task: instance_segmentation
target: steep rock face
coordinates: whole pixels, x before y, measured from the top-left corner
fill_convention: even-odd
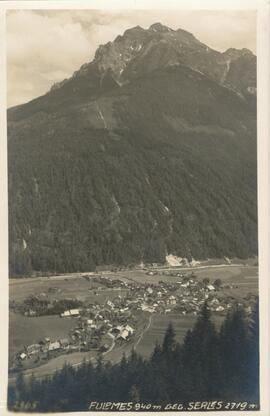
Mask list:
[[[248,93],[252,95],[256,95],[256,58],[250,50],[246,49],[239,50],[231,48],[229,49],[223,54],[225,58],[227,67],[224,83],[244,93]]]
[[[160,24],[154,24],[147,30],[137,27],[127,31],[113,42],[98,49],[94,61],[85,65],[70,78],[42,97],[8,111],[10,234],[10,274],[27,274],[34,270],[46,270],[63,272],[89,270],[100,264],[124,264],[159,261],[164,261],[168,252],[181,257],[196,258],[231,256],[247,257],[257,253],[256,164],[256,108],[253,101],[240,89],[246,86],[236,77],[244,68],[238,61],[244,59],[253,59],[253,54],[231,51],[221,54],[208,48],[184,30],[174,31]],[[237,66],[233,73],[224,73],[226,59]],[[255,76],[251,65],[246,81],[250,87],[250,79]]]

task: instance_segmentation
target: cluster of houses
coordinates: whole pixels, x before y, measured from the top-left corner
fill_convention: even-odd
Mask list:
[[[173,282],[160,281],[156,284],[138,283],[133,282],[126,284],[129,290],[126,296],[122,298],[120,303],[113,300],[107,302],[105,306],[110,310],[120,313],[131,313],[137,310],[150,313],[169,313],[173,311],[184,315],[190,313],[196,315],[198,314],[204,302],[207,301],[208,307],[212,312],[225,315],[230,308],[235,304],[235,298],[225,293],[225,290],[234,288],[233,284],[227,284],[223,285],[219,278],[211,284],[210,279],[199,280],[193,273],[186,275],[179,272],[168,272],[164,271],[160,274],[177,277],[177,281]],[[246,309],[249,314],[251,309],[250,300],[243,300],[242,304]],[[106,280],[111,280],[107,276]]]
[[[40,343],[27,346],[16,356],[22,361],[37,355],[49,357],[55,354],[61,354],[78,350],[85,351],[96,349],[103,352],[116,346],[132,340],[138,329],[138,316],[142,316],[146,313],[154,313],[167,314],[172,312],[184,315],[189,314],[197,315],[206,299],[210,310],[219,314],[224,314],[234,305],[234,298],[224,293],[223,289],[228,287],[216,282],[210,283],[209,279],[198,280],[194,274],[186,275],[175,272],[173,276],[178,278],[174,282],[161,280],[153,284],[131,281],[125,282],[109,277],[95,277],[95,282],[106,287],[123,287],[127,289],[125,295],[112,296],[103,303],[94,302],[90,303],[85,302],[81,307],[64,310],[60,315],[64,319],[74,319],[74,327],[66,337],[52,342],[49,338],[43,339]],[[247,313],[251,313],[251,297],[242,300]],[[163,275],[168,273],[163,271]]]
[[[183,314],[199,311],[202,304],[209,298],[210,304],[215,296],[213,294],[219,293],[213,284],[202,285],[195,279],[190,278],[184,280],[180,279],[175,283],[171,283],[160,281],[157,285],[141,284],[131,284],[129,295],[126,295],[124,309],[127,308],[129,310],[135,309],[151,313],[168,313],[174,310]],[[220,302],[214,310],[218,313],[226,309],[221,307]],[[219,305],[220,309],[216,309]]]
[[[105,309],[97,305],[94,316],[90,308],[69,310],[61,314],[62,318],[69,317],[76,317],[76,326],[72,329],[66,338],[52,341],[47,337],[43,339],[38,343],[32,344],[24,347],[24,349],[15,357],[21,361],[25,361],[35,359],[36,357],[46,359],[60,354],[64,354],[68,352],[96,350],[103,352],[107,351],[112,345],[119,344],[129,341],[135,332],[135,328],[129,324],[127,318],[123,319],[123,316],[112,313]],[[86,315],[92,315],[91,319]]]
[[[60,340],[51,341],[50,338],[46,337],[43,339],[38,343],[32,344],[28,346],[25,346],[24,350],[20,353],[18,358],[22,359],[20,360],[24,360],[27,358],[32,358],[38,355],[43,354],[47,354],[53,351],[65,351],[71,347],[70,342],[68,338],[58,339]]]

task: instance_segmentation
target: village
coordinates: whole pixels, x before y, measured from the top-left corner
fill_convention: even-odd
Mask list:
[[[227,284],[218,279],[211,281],[207,278],[202,280],[197,278],[194,272],[185,274],[180,271],[161,271],[147,270],[147,274],[156,278],[156,284],[129,280],[124,281],[113,277],[106,273],[84,275],[83,278],[92,285],[88,290],[97,300],[83,302],[75,298],[70,298],[49,300],[48,294],[32,295],[19,304],[12,303],[11,308],[30,318],[41,315],[55,315],[60,316],[62,320],[71,320],[74,324],[65,337],[57,339],[46,337],[31,345],[27,345],[13,357],[11,368],[15,371],[24,368],[29,368],[37,366],[59,355],[72,353],[78,351],[95,351],[100,354],[105,354],[127,343],[134,344],[137,336],[142,331],[149,316],[153,314],[161,314],[168,315],[168,323],[171,314],[188,315],[198,315],[205,300],[212,313],[225,316],[228,310],[233,307],[235,300],[231,293],[234,288],[234,284]],[[256,294],[248,294],[240,300],[239,305],[243,305],[247,314],[252,313],[252,305],[256,300]],[[99,295],[111,288],[111,297],[102,302],[99,300]],[[48,293],[56,296],[62,290],[53,286],[49,288]],[[175,277],[173,282],[168,281],[168,277]]]

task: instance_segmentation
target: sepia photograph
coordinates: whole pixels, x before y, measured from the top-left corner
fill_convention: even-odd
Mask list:
[[[258,183],[258,122],[257,77],[258,14],[256,9],[148,9],[96,7],[89,8],[21,7],[17,1],[16,7],[5,10],[7,184],[8,192],[8,370],[6,393],[8,411],[21,413],[104,412],[239,412],[261,414],[262,348],[260,344],[262,325],[260,308],[262,276],[260,243],[258,229],[260,207]]]

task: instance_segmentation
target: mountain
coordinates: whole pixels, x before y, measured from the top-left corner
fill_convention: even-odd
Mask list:
[[[217,52],[198,41],[192,34],[180,29],[174,30],[155,22],[148,30],[138,26],[130,29],[113,41],[99,47],[92,62],[84,64],[72,77],[54,85],[48,93],[27,103],[8,110],[9,222],[10,274],[29,274],[34,271],[66,272],[91,270],[101,264],[133,264],[141,262],[164,262],[167,253],[183,257],[201,259],[224,256],[245,258],[257,254],[256,95],[256,58],[251,51],[231,49],[223,53]]]
[[[231,48],[223,53],[218,52],[201,43],[190,33],[180,29],[176,31],[156,22],[147,31],[139,26],[126,31],[123,36],[118,36],[115,40],[99,47],[96,52],[94,61],[84,65],[74,75],[71,80],[64,80],[73,83],[75,78],[88,76],[94,72],[102,74],[109,70],[112,76],[121,84],[129,81],[134,78],[145,74],[162,67],[182,64],[202,73],[221,84],[246,94],[254,94],[256,90],[256,56],[247,49],[238,50]],[[63,86],[63,82],[55,85],[53,89]]]

